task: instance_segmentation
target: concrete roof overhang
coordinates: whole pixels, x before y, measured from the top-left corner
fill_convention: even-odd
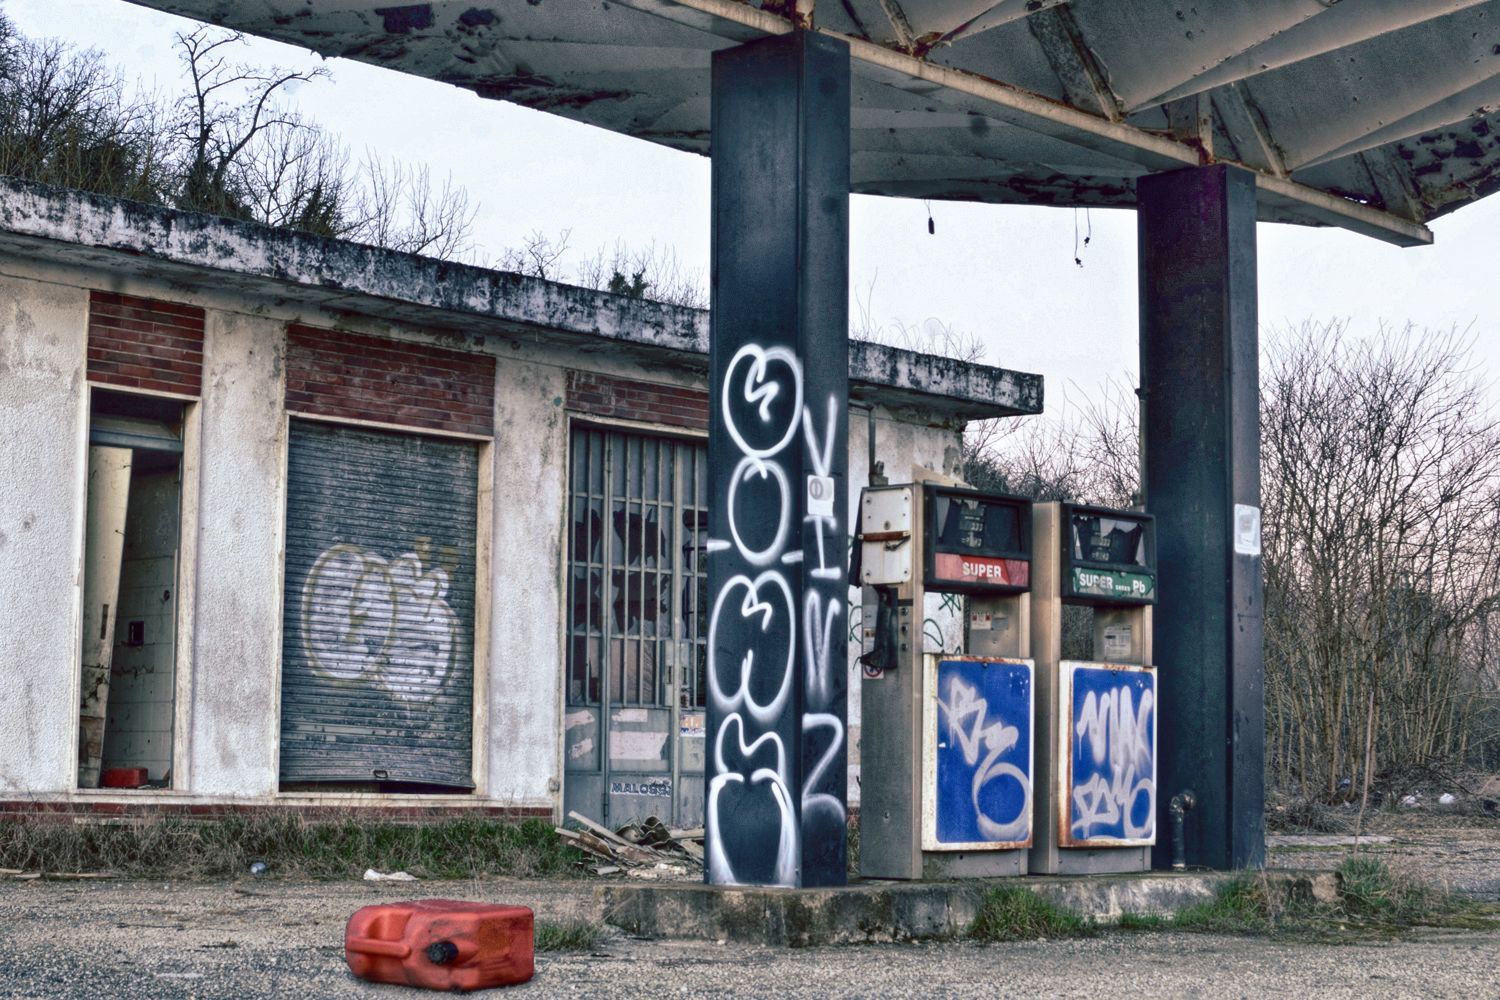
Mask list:
[[[855,192],[915,197],[1072,206],[1133,206],[1135,179],[1143,174],[1213,162],[1235,163],[1256,172],[1262,220],[1339,226],[1402,245],[1430,243],[1428,221],[1500,187],[1500,0],[822,0],[459,0],[405,4],[390,0],[131,0],[156,8],[448,83],[672,147],[709,153],[709,70],[712,51],[803,26],[846,39],[854,61],[851,185]]]
[[[196,294],[229,295],[293,310],[304,307],[327,314],[367,318],[479,342],[489,339],[559,346],[583,358],[594,353],[630,357],[654,369],[673,369],[705,377],[708,366],[709,325],[707,312],[605,293],[543,280],[243,222],[0,178],[0,270],[5,256],[114,275],[141,275]],[[1041,413],[1043,401],[1043,377],[855,340],[850,344],[849,395],[852,402],[910,411],[911,418],[948,427],[972,420]]]

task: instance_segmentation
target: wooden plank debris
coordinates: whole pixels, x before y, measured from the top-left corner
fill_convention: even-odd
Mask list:
[[[624,874],[638,878],[679,880],[701,878],[704,864],[703,831],[701,827],[686,829],[671,828],[656,816],[629,822],[613,831],[574,810],[567,815],[571,826],[554,828],[560,838],[595,858],[583,866],[596,875]]]

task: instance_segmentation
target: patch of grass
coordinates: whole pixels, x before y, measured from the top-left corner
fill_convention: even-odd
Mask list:
[[[1092,920],[1055,904],[1032,891],[1017,886],[997,886],[988,890],[981,903],[977,914],[969,930],[969,937],[985,941],[1009,941],[1090,936],[1098,932],[1098,927]]]
[[[538,920],[534,925],[534,951],[539,952],[590,952],[596,950],[604,935],[603,929],[595,924],[576,921],[557,923]]]
[[[1282,910],[1274,900],[1264,876],[1244,876],[1232,880],[1222,888],[1214,899],[1196,904],[1177,911],[1164,925],[1173,929],[1233,933],[1263,933],[1274,928]]]
[[[1136,931],[1150,931],[1168,929],[1171,925],[1171,918],[1155,914],[1149,914],[1127,911],[1122,913],[1113,926],[1118,929]]]
[[[1384,861],[1373,857],[1356,855],[1347,859],[1336,868],[1340,916],[1355,922],[1411,925],[1435,922],[1464,908],[1462,903],[1450,894],[1395,875]]]
[[[333,819],[311,819],[289,813],[272,814],[232,814],[209,820],[168,816],[109,823],[74,824],[53,819],[23,819],[0,823],[0,867],[53,872],[110,872],[124,876],[182,878],[231,878],[245,875],[252,861],[264,861],[269,875],[308,878],[358,878],[367,867],[383,871],[405,870],[420,877],[467,878],[503,875],[526,877],[572,875],[583,854],[560,841],[546,821],[535,819],[513,822],[475,816],[408,824],[350,816]]]
[[[1172,929],[1250,934],[1288,933],[1309,934],[1320,939],[1342,939],[1376,933],[1398,932],[1422,925],[1465,927],[1492,927],[1481,906],[1441,890],[1422,885],[1391,872],[1384,860],[1364,855],[1348,857],[1337,869],[1337,899],[1329,903],[1276,890],[1264,875],[1244,875],[1229,882],[1214,899],[1179,911],[1163,925]]]

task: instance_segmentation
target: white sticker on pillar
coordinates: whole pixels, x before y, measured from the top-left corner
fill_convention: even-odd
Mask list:
[[[1237,503],[1234,508],[1234,549],[1237,554],[1255,556],[1261,555],[1261,510],[1257,507]]]
[[[814,475],[807,475],[807,509],[809,515],[830,517],[834,516],[834,482],[831,477]]]

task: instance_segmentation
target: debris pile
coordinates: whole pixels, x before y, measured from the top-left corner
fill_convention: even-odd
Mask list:
[[[596,875],[626,874],[633,877],[651,879],[685,879],[702,877],[704,855],[702,828],[671,829],[655,816],[632,822],[612,831],[575,811],[568,814],[568,818],[577,828],[555,827],[557,834],[569,843],[599,860],[587,866]]]

